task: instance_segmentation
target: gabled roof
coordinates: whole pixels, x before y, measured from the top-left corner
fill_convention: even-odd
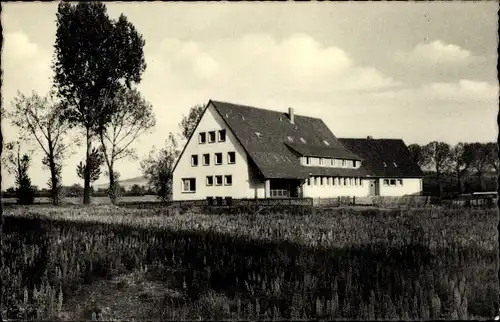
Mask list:
[[[289,120],[288,114],[270,110],[224,102],[210,100],[212,104],[237,138],[263,175],[267,178],[308,178],[309,174],[334,173],[339,176],[344,175],[362,176],[365,171],[353,169],[340,169],[321,167],[307,167],[300,165],[296,151],[300,154],[313,151],[317,154],[325,153],[324,157],[333,157],[344,158],[348,155],[350,159],[361,160],[344,147],[321,119],[299,115],[295,115],[293,125]],[[290,142],[294,147],[287,146]],[[324,142],[328,142],[328,147]]]
[[[363,158],[362,167],[373,176],[378,177],[413,177],[417,178],[423,176],[423,172],[419,166],[411,161],[409,151],[402,139],[375,139],[369,138],[365,139],[349,138],[339,138],[340,142],[347,148]]]

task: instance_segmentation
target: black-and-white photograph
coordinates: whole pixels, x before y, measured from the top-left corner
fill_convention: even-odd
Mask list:
[[[500,320],[498,183],[499,161],[498,137],[499,91],[497,65],[499,1],[414,2],[70,2],[2,2],[1,173],[1,278],[0,311],[2,320],[114,321],[131,320],[193,321],[326,320]]]

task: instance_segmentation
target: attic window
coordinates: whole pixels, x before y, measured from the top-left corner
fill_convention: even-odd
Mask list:
[[[323,140],[323,143],[328,146],[329,146],[329,142],[325,140]]]
[[[398,167],[396,163],[394,161],[393,163],[394,167]]]
[[[291,142],[293,142],[293,137],[289,136],[286,138]]]
[[[304,142],[304,144],[308,142],[303,138],[301,137],[300,139],[303,144]]]
[[[260,132],[255,132],[255,135],[259,138],[263,137],[262,136]]]

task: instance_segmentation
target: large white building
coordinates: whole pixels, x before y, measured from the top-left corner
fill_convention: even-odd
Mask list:
[[[298,115],[291,109],[286,113],[211,100],[178,159],[173,171],[173,200],[194,200],[212,197],[255,198],[290,197],[301,197],[324,198],[342,196],[368,196],[372,195],[391,196],[417,195],[422,193],[422,172],[419,166],[411,162],[408,149],[402,140],[390,139],[337,139],[321,119]]]

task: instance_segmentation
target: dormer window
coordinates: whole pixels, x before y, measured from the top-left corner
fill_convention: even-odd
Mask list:
[[[293,137],[289,136],[286,138],[291,142],[293,142]]]
[[[308,142],[303,138],[301,137],[300,139],[303,144],[304,142],[304,144]]]
[[[260,132],[255,132],[255,135],[259,138],[263,137],[262,136]]]
[[[328,141],[324,140],[323,139],[323,143],[328,146],[330,145]]]

